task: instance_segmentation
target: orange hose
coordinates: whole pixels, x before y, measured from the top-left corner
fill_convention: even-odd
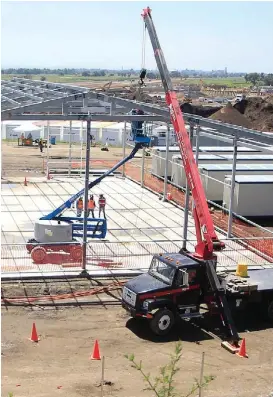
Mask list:
[[[23,302],[27,302],[29,303],[37,301],[43,301],[60,300],[73,298],[78,297],[90,296],[102,293],[119,289],[126,282],[124,281],[122,282],[118,282],[110,284],[107,286],[98,287],[88,291],[78,291],[70,293],[57,295],[38,296],[34,297],[23,297],[1,298],[2,303],[3,302],[11,302],[9,303],[16,302],[18,303]]]

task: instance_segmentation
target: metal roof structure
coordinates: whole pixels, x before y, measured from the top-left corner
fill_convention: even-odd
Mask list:
[[[170,123],[170,113],[168,107],[161,107],[157,105],[121,98],[112,93],[107,93],[82,87],[45,81],[35,80],[15,77],[10,80],[1,82],[2,93],[1,102],[2,107],[1,116],[1,120],[85,120],[91,117],[92,121],[111,121],[116,122],[137,120],[150,121],[156,121]],[[196,115],[184,113],[183,115],[185,122],[200,126],[200,134],[224,141],[231,142],[236,138],[240,144],[249,147],[260,148],[264,151],[266,150],[272,153],[273,141],[273,136],[256,131],[229,124],[222,123],[218,121],[204,118]],[[131,110],[136,108],[143,110],[146,114],[141,116],[128,114]]]

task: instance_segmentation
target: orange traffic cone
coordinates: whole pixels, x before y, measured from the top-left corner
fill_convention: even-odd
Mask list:
[[[92,356],[89,358],[92,360],[101,360],[100,354],[98,341],[96,340],[95,342]]]
[[[31,336],[30,339],[33,342],[38,342],[39,340],[37,332],[35,323],[33,323]]]
[[[248,358],[248,354],[247,356],[246,349],[245,338],[244,338],[241,345],[238,353],[235,354],[238,355],[240,357],[244,358]]]
[[[27,186],[27,180],[25,176],[24,185],[25,186]]]

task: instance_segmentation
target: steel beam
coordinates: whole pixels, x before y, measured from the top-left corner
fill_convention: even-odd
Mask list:
[[[87,232],[88,220],[87,222],[88,214],[88,203],[89,171],[90,154],[91,138],[91,120],[90,115],[87,120],[87,125],[86,146],[86,157],[85,178],[84,203],[84,210],[83,231],[83,245],[82,266],[82,270],[86,270],[87,248]]]
[[[237,139],[235,136],[234,140],[233,155],[232,174],[230,192],[229,212],[228,223],[227,239],[228,238],[230,238],[232,234],[232,229],[233,209],[234,196],[235,182],[236,172],[237,154],[237,150],[238,148],[237,143]],[[250,198],[249,198],[250,200],[252,199]]]
[[[85,114],[80,115],[78,114],[63,115],[61,114],[49,114],[51,115],[43,114],[28,114],[14,115],[10,114],[10,118],[8,115],[9,111],[6,111],[4,116],[4,118],[2,114],[2,121],[7,120],[25,120],[30,121],[34,120],[38,121],[45,120],[55,120],[53,121],[62,120],[86,121],[87,115]],[[93,114],[92,117],[92,121],[106,121],[121,122],[128,121],[126,122],[135,121],[163,121],[160,116],[140,115],[103,115]]]
[[[163,199],[164,203],[167,199],[167,190],[168,180],[168,176],[169,152],[170,134],[170,127],[168,123],[167,123],[166,144],[166,152],[165,165],[164,182]],[[169,160],[172,161],[172,160],[173,159]]]

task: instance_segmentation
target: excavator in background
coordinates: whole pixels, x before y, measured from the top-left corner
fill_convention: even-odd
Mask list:
[[[122,297],[122,307],[135,318],[143,318],[147,319],[153,332],[158,335],[164,335],[168,333],[179,318],[189,320],[193,318],[199,318],[203,316],[202,310],[205,304],[211,314],[216,312],[220,317],[225,334],[225,340],[221,345],[234,354],[240,350],[239,342],[240,338],[232,318],[230,306],[237,308],[252,300],[258,299],[266,310],[269,317],[273,321],[273,269],[266,269],[259,271],[250,271],[251,275],[248,280],[241,277],[220,277],[217,273],[217,257],[215,253],[221,251],[225,248],[225,244],[219,240],[216,234],[199,173],[195,160],[183,117],[160,44],[151,15],[151,11],[149,7],[143,10],[142,16],[151,41],[157,65],[165,92],[166,101],[170,111],[170,116],[177,138],[185,171],[194,202],[193,212],[197,241],[194,252],[189,252],[186,248],[182,248],[178,253],[167,253],[156,255],[152,258],[149,271],[127,282],[123,288]]]

